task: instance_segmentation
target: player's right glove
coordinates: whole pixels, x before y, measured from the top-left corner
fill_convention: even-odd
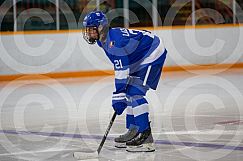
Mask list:
[[[112,106],[115,111],[117,115],[121,115],[126,108],[127,108],[128,102],[127,98],[125,93],[119,93],[117,94],[113,93],[112,100]]]

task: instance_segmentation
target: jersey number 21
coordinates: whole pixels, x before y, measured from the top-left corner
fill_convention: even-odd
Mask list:
[[[116,69],[122,69],[123,68],[121,59],[117,60],[114,60],[114,64]]]

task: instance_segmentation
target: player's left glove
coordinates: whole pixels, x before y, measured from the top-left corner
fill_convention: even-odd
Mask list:
[[[112,104],[113,108],[115,111],[117,115],[121,115],[126,108],[127,108],[128,102],[127,98],[125,93],[119,93],[117,94],[113,93],[112,100]]]

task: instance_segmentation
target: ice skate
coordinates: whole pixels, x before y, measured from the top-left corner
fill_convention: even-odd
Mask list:
[[[127,147],[126,151],[131,152],[151,152],[155,151],[155,148],[153,142],[154,142],[153,139],[151,131],[151,128],[148,129],[144,131],[145,132],[140,133],[133,139],[127,142],[126,143]]]
[[[121,135],[116,138],[115,138],[114,142],[115,140],[115,147],[120,148],[126,148],[127,146],[126,147],[126,142],[131,140],[137,136],[138,134],[137,130],[136,128],[132,128],[128,130],[125,134]]]

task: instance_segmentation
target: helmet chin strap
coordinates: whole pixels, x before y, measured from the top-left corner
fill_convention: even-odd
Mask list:
[[[109,29],[109,27],[108,26],[104,26],[101,30],[99,33],[98,31],[99,39],[102,43],[105,43],[106,39]]]

